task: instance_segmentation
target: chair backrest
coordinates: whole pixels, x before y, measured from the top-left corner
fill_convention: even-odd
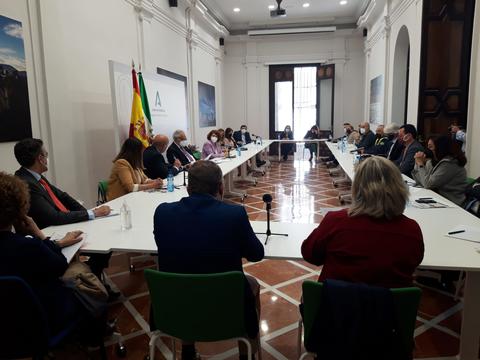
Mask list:
[[[393,297],[395,317],[399,335],[403,346],[408,353],[412,351],[414,344],[414,334],[417,312],[421,296],[421,289],[414,287],[391,289]],[[302,283],[304,308],[303,318],[305,333],[305,340],[309,336],[321,304],[323,283],[306,280]]]
[[[99,180],[97,191],[97,206],[103,204],[107,202],[107,195],[108,185],[108,181],[104,180],[100,181]]]
[[[171,336],[187,341],[216,341],[245,336],[246,330],[244,311],[244,301],[245,279],[243,272],[228,272],[216,274],[180,274],[160,272],[152,269],[145,269],[145,276],[150,292],[155,325],[157,329]]]
[[[11,276],[0,276],[0,294],[2,294],[2,305],[0,308],[0,336],[2,343],[0,347],[0,359],[21,358],[43,355],[48,351],[49,332],[47,318],[42,306],[28,284],[22,278]]]

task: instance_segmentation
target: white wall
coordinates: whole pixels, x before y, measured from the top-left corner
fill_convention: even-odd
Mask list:
[[[245,36],[232,36],[227,39],[225,49],[226,54],[224,66],[224,109],[225,125],[237,129],[243,124],[248,125],[250,132],[267,138],[269,134],[269,63],[312,63],[322,61],[327,61],[335,64],[335,81],[334,130],[337,135],[344,131],[342,125],[345,121],[356,123],[363,120],[363,97],[364,87],[364,56],[361,35],[355,31],[347,30],[340,30],[333,34],[311,35],[297,35],[249,38]]]
[[[129,65],[133,59],[137,65],[141,63],[145,71],[156,72],[157,66],[186,76],[191,85],[188,89],[197,89],[197,79],[206,82],[216,87],[216,93],[221,94],[222,90],[220,73],[223,59],[218,43],[218,38],[222,33],[219,26],[204,18],[201,12],[194,8],[186,11],[192,4],[191,0],[181,1],[178,8],[170,8],[165,0],[101,0],[66,1],[60,0],[7,0],[0,3],[0,14],[22,21],[25,27],[32,27],[31,33],[34,39],[30,40],[30,32],[25,34],[28,78],[34,136],[42,137],[48,145],[51,163],[50,175],[62,189],[83,200],[89,207],[95,203],[97,182],[108,177],[115,152],[113,124],[113,114],[108,67],[110,59]],[[190,125],[194,141],[203,144],[204,130],[195,132],[198,122],[198,101],[195,91],[189,91]],[[12,144],[0,144],[0,169],[12,171],[19,166],[12,158]],[[222,126],[221,111],[217,110],[217,125]],[[37,77],[40,84],[36,87],[31,84]],[[42,100],[45,104],[45,109],[41,108]]]
[[[392,119],[392,106],[394,70],[395,49],[400,29],[405,26],[408,32],[410,43],[410,64],[407,115],[407,122],[416,125],[417,121],[419,88],[421,44],[422,0],[387,0],[383,1],[371,2],[369,6],[374,7],[366,11],[371,15],[360,19],[359,26],[368,28],[368,35],[365,42],[366,62],[366,111],[368,111],[370,103],[370,80],[380,75],[384,75],[384,124],[392,121],[401,123],[404,119]]]

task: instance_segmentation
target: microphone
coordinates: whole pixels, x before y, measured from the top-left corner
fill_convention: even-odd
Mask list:
[[[355,153],[353,152],[357,152],[365,149],[364,148],[364,147],[361,147],[350,151],[351,154]]]
[[[262,198],[263,202],[267,203],[271,203],[273,199],[271,195],[269,194],[264,194]]]

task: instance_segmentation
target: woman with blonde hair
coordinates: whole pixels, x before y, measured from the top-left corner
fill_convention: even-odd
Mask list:
[[[302,244],[302,255],[307,262],[323,267],[319,280],[334,279],[390,288],[412,286],[412,275],[423,258],[424,249],[422,232],[418,224],[413,220],[403,215],[409,196],[409,192],[398,168],[390,161],[381,157],[369,157],[357,165],[352,188],[352,206],[348,209],[329,212],[320,224]]]

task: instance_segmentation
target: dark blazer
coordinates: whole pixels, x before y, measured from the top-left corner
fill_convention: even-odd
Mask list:
[[[242,140],[242,135],[241,131],[236,131],[233,133],[233,137],[237,144],[242,146],[248,144],[252,142],[250,135],[249,131],[245,133],[245,137],[246,143],[243,143]]]
[[[58,225],[69,224],[88,220],[89,218],[87,210],[67,193],[62,191],[51,184],[44,178],[47,182],[56,196],[69,211],[67,214],[57,209],[53,201],[44,188],[29,171],[22,167],[16,171],[15,175],[23,180],[28,184],[30,193],[30,207],[29,214],[40,228],[44,228],[53,225]]]
[[[0,276],[18,276],[28,283],[41,302],[47,314],[50,328],[54,334],[72,320],[77,318],[83,309],[70,288],[65,287],[59,278],[63,275],[68,266],[68,264],[59,247],[49,240],[41,240],[37,238],[27,237],[7,231],[0,231]]]
[[[415,141],[405,150],[407,151],[403,150],[400,156],[395,162],[398,166],[401,172],[406,175],[410,177],[412,176],[411,173],[415,165],[415,161],[414,157],[416,153],[420,151],[423,152],[424,150],[423,146],[417,141]]]
[[[397,138],[397,141],[393,142],[393,140],[389,140],[386,144],[386,151],[385,156],[390,160],[395,162],[403,153],[404,145]],[[390,151],[391,147],[392,148],[391,153]],[[388,156],[389,154],[390,153],[390,156]]]
[[[372,131],[368,131],[368,132],[362,135],[361,138],[361,139],[358,145],[358,148],[362,148],[362,147],[366,150],[368,150],[375,145],[376,136],[375,135]]]
[[[164,179],[168,177],[169,170],[175,176],[180,171],[171,164],[167,164],[163,155],[153,146],[149,146],[149,147],[145,149],[143,155],[144,171],[147,176],[151,179],[155,179],[159,178]]]
[[[181,162],[182,166],[189,164],[190,162],[180,149],[178,145],[173,142],[171,143],[167,150],[167,159],[170,164],[174,163],[175,159],[177,159]],[[184,148],[193,158],[193,154],[192,152],[188,147],[184,147]]]
[[[158,250],[158,262],[160,271],[183,273],[211,273],[231,271],[242,271],[242,257],[250,261],[260,261],[264,255],[264,248],[253,231],[246,212],[242,206],[226,204],[209,195],[194,194],[177,202],[160,204],[157,208],[154,215],[154,235]],[[188,223],[188,230],[184,225]]]

